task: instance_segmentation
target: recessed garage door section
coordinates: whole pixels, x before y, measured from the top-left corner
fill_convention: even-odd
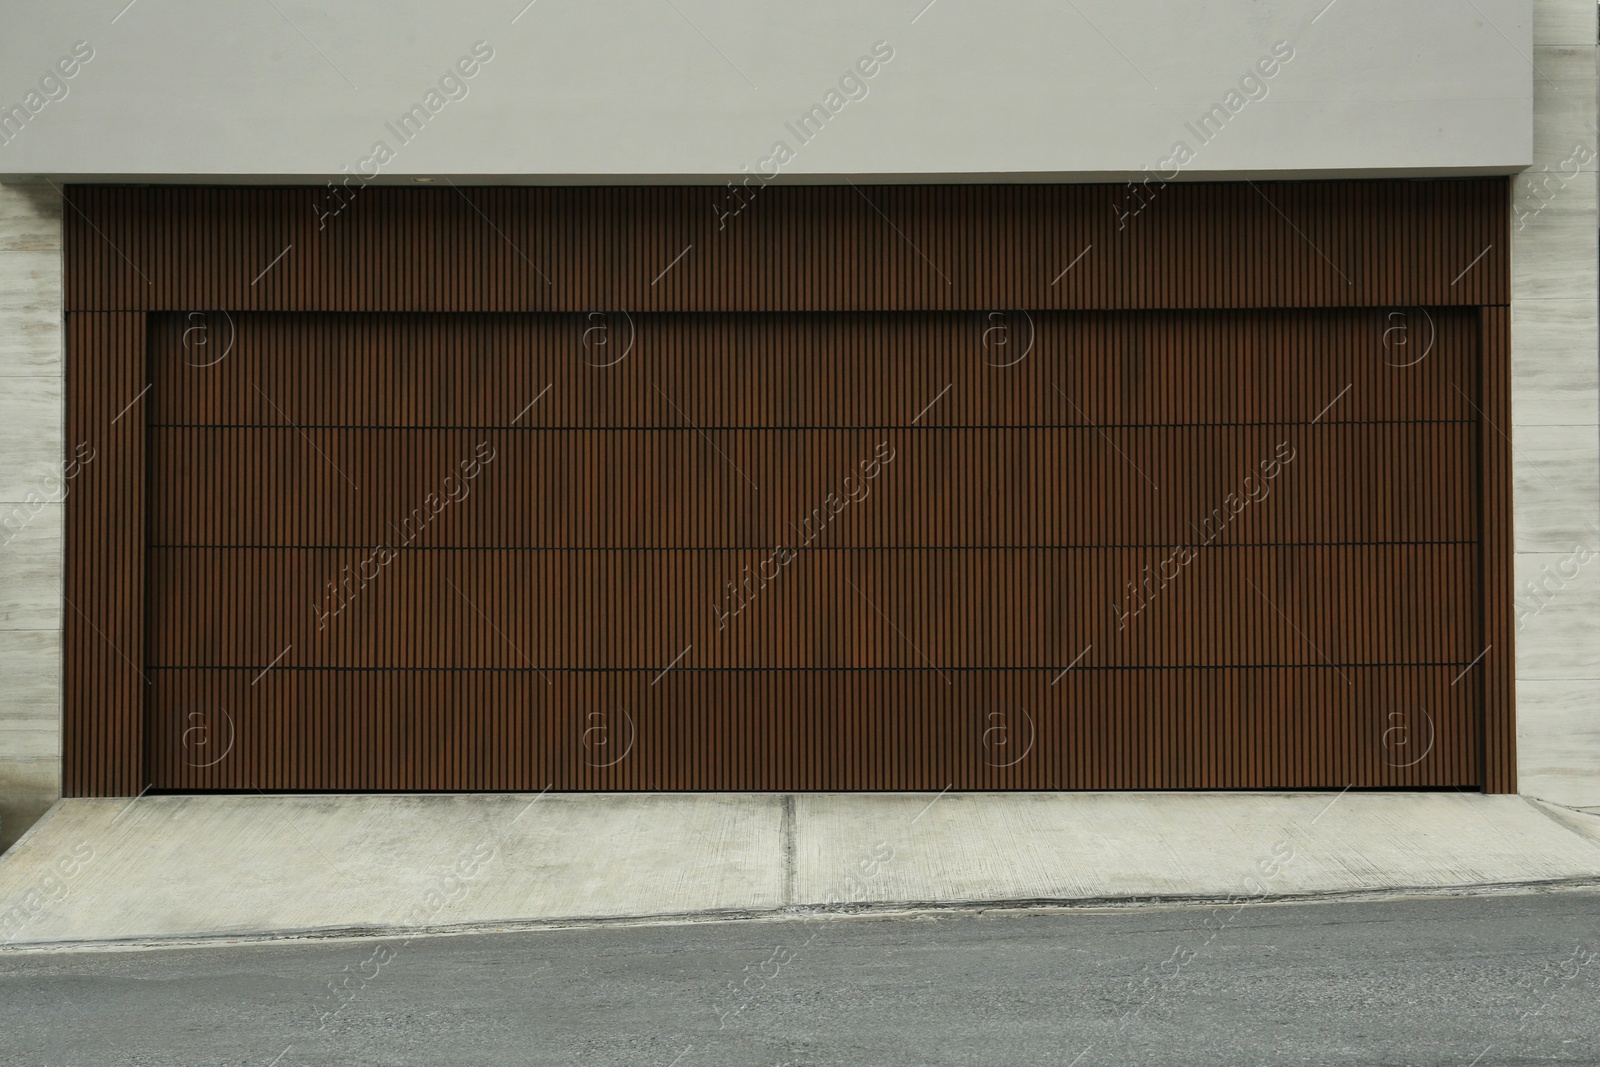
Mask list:
[[[83,436],[133,387],[151,386],[115,463],[148,475],[135,486],[87,482],[69,519],[75,587],[141,650],[128,717],[82,709],[69,722],[79,792],[116,792],[125,778],[166,790],[828,790],[1509,787],[1509,690],[1497,672],[1508,651],[1504,459],[1490,416],[1504,407],[1504,308],[1440,300],[1433,276],[1452,265],[1440,247],[1409,285],[1434,303],[1349,305],[1336,271],[1290,306],[1250,306],[1276,270],[1305,271],[1310,250],[1274,229],[1221,299],[1189,300],[1158,260],[1052,306],[996,311],[904,297],[830,307],[775,258],[737,265],[773,274],[769,292],[732,279],[733,307],[707,309],[703,290],[684,292],[680,308],[594,312],[558,306],[387,307],[356,292],[336,308],[296,306],[296,297],[197,313],[179,306],[197,280],[166,279],[146,309],[81,312],[72,320],[72,415]],[[953,209],[918,233],[946,274],[1021,253],[993,239],[971,190],[950,190]],[[83,631],[69,647],[70,703],[121,677]],[[1175,242],[1216,221],[1199,200],[1158,220]],[[1366,231],[1344,246],[1352,273],[1395,252]],[[1504,226],[1497,207],[1462,211],[1439,232]],[[1254,213],[1215,235],[1225,245],[1272,224]],[[118,763],[102,736],[118,728],[143,751]],[[423,258],[429,229],[386,236]],[[605,232],[620,241],[637,221],[620,207]],[[772,211],[818,211],[800,195]],[[788,224],[828,228],[828,213]]]

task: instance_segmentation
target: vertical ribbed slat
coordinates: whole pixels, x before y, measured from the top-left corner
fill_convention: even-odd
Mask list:
[[[771,187],[720,228],[712,188],[363,189],[339,214],[317,219],[327,188],[67,188],[78,210],[65,215],[67,247],[85,250],[67,265],[68,310],[131,310],[594,311],[866,310],[1472,306],[1509,303],[1508,242],[1504,238],[1503,178],[1442,181],[1186,183],[1164,186],[1141,212],[1121,220],[1106,206],[1129,193],[1108,185]],[[1092,245],[1082,262],[1063,278],[1058,273]]]
[[[68,459],[90,458],[70,481],[65,503],[66,582],[63,612],[64,680],[63,708],[64,796],[134,796],[146,786],[146,718],[149,699],[146,664],[146,397],[146,314],[77,312],[67,316],[66,361],[67,393],[66,436]]]
[[[1485,791],[1500,793],[1516,792],[1515,670],[1514,547],[1512,536],[1512,446],[1506,435],[1511,432],[1511,339],[1509,307],[1485,307],[1480,310],[1480,425],[1478,429],[1483,492],[1482,519],[1483,647],[1488,650],[1479,664],[1483,722],[1483,778]]]

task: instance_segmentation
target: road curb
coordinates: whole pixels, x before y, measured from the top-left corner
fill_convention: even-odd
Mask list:
[[[220,932],[216,934],[65,940],[16,943],[0,946],[0,958],[40,953],[132,951],[181,948],[238,947],[312,941],[390,940],[623,927],[692,925],[722,923],[790,923],[860,919],[881,919],[1038,912],[1104,912],[1261,906],[1535,894],[1568,891],[1600,890],[1600,876],[1574,878],[1450,885],[1315,890],[1284,894],[1187,894],[1066,898],[1007,898],[976,900],[869,902],[847,905],[792,905],[768,909],[727,909],[629,916],[582,916],[473,922],[425,927],[367,926],[336,926],[273,931]]]

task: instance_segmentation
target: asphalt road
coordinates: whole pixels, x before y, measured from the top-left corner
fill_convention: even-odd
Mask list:
[[[1036,1064],[1440,1064],[1600,1063],[1600,893],[1568,892],[1500,897],[1106,912],[1039,912],[547,931],[401,940],[352,940],[100,953],[0,954],[0,1062],[8,1065],[401,1065],[622,1064],[661,1067],[713,1065]]]

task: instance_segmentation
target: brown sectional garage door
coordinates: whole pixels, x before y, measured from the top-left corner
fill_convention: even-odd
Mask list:
[[[1115,248],[1034,278],[1022,266],[1049,253],[1019,225],[1015,191],[873,190],[904,225],[883,226],[845,190],[767,191],[770,250],[747,234],[719,249],[672,205],[693,192],[499,190],[497,225],[469,235],[458,204],[430,192],[367,190],[371,210],[320,238],[274,206],[305,191],[76,191],[97,224],[146,259],[146,293],[81,231],[69,267],[69,336],[71,433],[111,432],[71,499],[69,583],[86,604],[69,646],[69,772],[79,793],[209,789],[379,790],[1509,787],[1510,697],[1496,643],[1508,654],[1502,443],[1490,415],[1504,406],[1503,258],[1488,254],[1469,285],[1446,283],[1505,227],[1502,182],[1452,182],[1424,202],[1403,184],[1269,186],[1255,209],[1223,187],[1168,188],[1169,211],[1141,220],[1143,248]],[[1068,225],[1106,228],[1080,186],[1027,192]],[[254,228],[277,224],[321,258],[276,267]],[[548,201],[566,194],[591,213],[591,232],[538,238],[538,226],[573,227]],[[164,244],[211,221],[231,240],[188,238],[212,272]],[[263,296],[228,274],[283,270]],[[667,270],[651,285],[606,280],[613,270]],[[146,386],[132,429],[106,417]],[[940,276],[982,276],[938,293]],[[656,291],[680,267],[686,288]]]

